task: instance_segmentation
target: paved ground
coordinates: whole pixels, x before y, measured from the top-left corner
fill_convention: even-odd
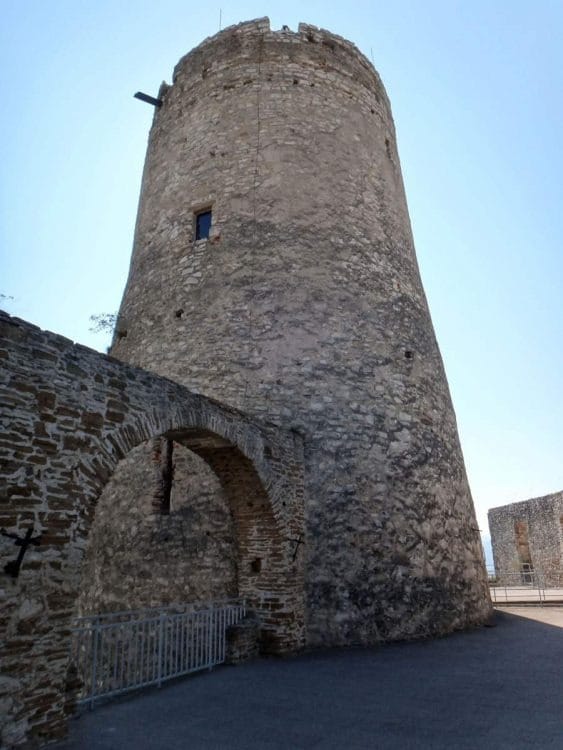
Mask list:
[[[563,607],[559,606],[546,606],[541,607],[535,606],[518,606],[502,607],[501,611],[540,622],[558,627],[563,629]]]
[[[527,608],[497,611],[494,628],[484,628],[434,641],[389,645],[370,650],[343,650],[310,654],[284,660],[263,659],[237,667],[225,667],[101,706],[72,721],[69,740],[50,747],[54,750],[303,750],[314,749],[349,750],[410,750],[420,748],[438,750],[529,750],[533,748],[563,748],[563,608]],[[532,610],[552,625],[529,618]]]

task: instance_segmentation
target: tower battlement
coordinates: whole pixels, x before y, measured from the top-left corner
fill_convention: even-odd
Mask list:
[[[334,77],[336,73],[352,78],[371,92],[387,100],[386,94],[378,74],[370,61],[353,43],[335,34],[310,24],[300,23],[296,32],[284,27],[280,30],[270,30],[270,20],[266,17],[228,27],[209,37],[184,56],[174,68],[173,83],[181,76],[204,77],[225,74],[235,64],[246,61],[250,65],[259,61],[262,65],[284,62],[287,66],[286,72],[289,77],[294,69],[303,75],[308,66],[313,84],[315,68]],[[307,83],[304,78],[300,83]]]

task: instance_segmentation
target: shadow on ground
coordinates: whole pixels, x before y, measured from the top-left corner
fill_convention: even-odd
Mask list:
[[[372,650],[343,650],[312,653],[289,659],[263,659],[237,667],[221,668],[106,704],[71,721],[69,740],[50,746],[53,750],[270,750],[296,750],[318,748],[341,750],[434,748],[444,750],[563,748],[563,629],[505,612],[496,612],[495,627],[479,629],[432,641],[384,645]]]

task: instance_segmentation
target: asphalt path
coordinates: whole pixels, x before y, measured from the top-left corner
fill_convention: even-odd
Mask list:
[[[425,748],[440,750],[510,750],[563,747],[563,608],[525,608],[495,612],[494,627],[484,627],[435,640],[383,645],[376,648],[318,651],[283,659],[264,658],[235,667],[225,666],[106,703],[71,720],[69,739],[48,747],[54,750],[307,750],[317,748],[340,750],[406,750]]]

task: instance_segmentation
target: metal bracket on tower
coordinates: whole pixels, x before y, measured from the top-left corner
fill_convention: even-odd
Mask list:
[[[156,107],[161,107],[163,103],[162,99],[152,97],[142,92],[136,92],[133,97],[152,105]]]

